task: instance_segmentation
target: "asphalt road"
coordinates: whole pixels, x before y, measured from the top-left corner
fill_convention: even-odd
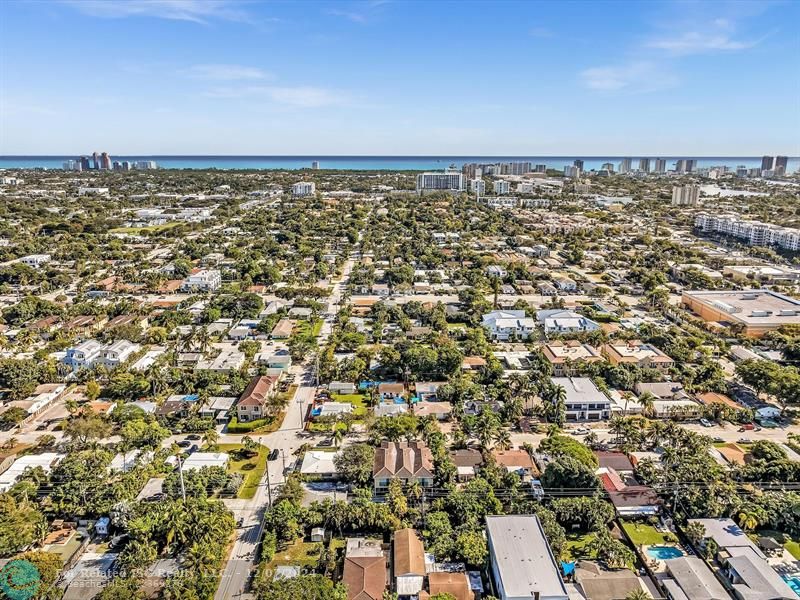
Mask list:
[[[309,364],[292,366],[291,372],[301,377],[301,383],[278,431],[256,438],[261,444],[280,451],[281,457],[268,463],[268,469],[253,499],[249,500],[232,499],[224,501],[237,521],[242,520],[242,527],[237,529],[237,536],[223,572],[215,600],[226,600],[234,598],[252,598],[251,594],[245,593],[248,581],[257,569],[257,545],[262,533],[264,515],[270,505],[270,494],[285,481],[284,472],[284,461],[287,465],[294,459],[293,454],[308,439],[299,435],[302,431],[302,418],[309,404],[314,398],[316,387],[314,365],[312,360]],[[323,347],[331,333],[333,321],[338,310],[354,261],[349,258],[343,267],[343,276],[335,284],[326,309],[318,344]],[[242,436],[222,435],[219,442],[239,441]]]

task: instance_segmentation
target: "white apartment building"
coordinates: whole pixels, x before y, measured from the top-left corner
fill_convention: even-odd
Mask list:
[[[221,284],[221,272],[216,269],[202,269],[196,273],[188,275],[181,288],[188,291],[213,291],[219,288]]]
[[[299,182],[292,185],[292,195],[296,197],[303,197],[315,194],[315,182]]]
[[[464,190],[464,177],[461,172],[448,170],[443,172],[427,172],[419,174],[417,177],[416,189],[418,193],[426,191],[437,191],[435,190],[457,192]]]
[[[123,363],[140,350],[141,346],[125,340],[120,340],[108,345],[104,345],[94,340],[88,340],[68,349],[62,362],[76,371],[82,368],[91,368],[100,365],[110,368],[116,367]]]
[[[527,339],[533,332],[536,325],[535,319],[527,317],[524,310],[512,310],[508,311],[496,311],[483,315],[482,325],[487,331],[491,339],[496,340],[507,340],[514,337],[518,339]]]
[[[494,182],[494,193],[502,195],[510,193],[510,182],[503,180],[499,180]]]
[[[573,378],[563,377],[552,377],[550,382],[564,388],[566,393],[566,417],[568,421],[579,421],[608,419],[610,416],[611,406],[609,398],[602,393],[595,385],[590,378],[582,377]]]
[[[734,215],[717,215],[706,213],[699,213],[695,218],[695,228],[703,232],[712,232],[739,238],[749,245],[754,246],[772,246],[791,251],[800,251],[800,229],[787,228],[757,221],[746,220]]]
[[[550,334],[573,333],[593,331],[600,329],[600,325],[592,320],[572,311],[560,309],[538,310],[535,318],[543,327],[546,333]]]
[[[20,262],[26,265],[34,268],[38,268],[47,263],[51,261],[51,254],[33,254],[35,255],[30,255],[20,258]]]
[[[482,197],[481,202],[492,208],[516,208],[520,203],[519,198],[515,196],[494,196],[490,197]]]
[[[571,178],[577,178],[580,176],[581,172],[579,168],[575,166],[571,165],[566,165],[563,170],[564,177]]]
[[[481,178],[474,179],[470,179],[468,183],[470,192],[478,195],[479,196],[483,196],[485,193],[485,181]]]
[[[697,206],[699,203],[699,195],[700,191],[699,186],[695,184],[679,186],[673,186],[672,193],[672,206]]]

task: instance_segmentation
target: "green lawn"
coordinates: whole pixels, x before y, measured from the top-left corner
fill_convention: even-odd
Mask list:
[[[108,233],[119,233],[135,235],[139,235],[143,233],[149,233],[165,231],[183,224],[178,222],[172,222],[159,225],[155,225],[143,227],[123,227],[111,229]]]
[[[623,522],[622,527],[628,535],[635,546],[638,547],[642,545],[661,545],[671,541],[663,534],[659,532],[653,527],[644,523],[630,522]]]
[[[585,546],[595,537],[595,533],[591,532],[586,534],[567,534],[567,540],[563,548],[561,559],[567,561],[575,561],[583,559],[597,559],[596,553],[590,553],[585,550]]]
[[[800,560],[800,543],[794,540],[790,540],[785,543],[784,547],[796,560]]]
[[[354,407],[354,414],[357,416],[363,416],[367,414],[367,400],[365,396],[361,394],[332,394],[331,397],[333,401],[347,403],[351,403]]]
[[[309,567],[316,565],[322,548],[322,543],[297,541],[284,549],[276,551],[275,555],[268,565],[268,569],[273,569],[278,566],[285,565],[293,565]]]
[[[244,478],[243,484],[239,491],[237,497],[244,499],[252,499],[255,495],[258,486],[265,472],[267,465],[267,457],[269,453],[269,449],[261,445],[257,455],[249,459],[240,459],[235,455],[236,451],[244,447],[240,444],[218,444],[217,446],[220,452],[228,452],[231,456],[228,468],[229,472],[242,474]]]

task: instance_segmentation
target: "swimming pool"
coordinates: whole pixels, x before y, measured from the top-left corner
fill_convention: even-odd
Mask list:
[[[670,546],[649,546],[646,551],[647,555],[651,558],[659,560],[665,560],[680,557],[684,555],[683,551],[678,548]]]
[[[800,577],[794,576],[782,575],[782,578],[797,595],[800,596]]]

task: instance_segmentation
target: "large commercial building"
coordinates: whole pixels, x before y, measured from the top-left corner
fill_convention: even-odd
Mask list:
[[[639,171],[646,173],[650,173],[650,159],[646,158],[642,158],[639,162]]]
[[[777,156],[775,160],[774,166],[774,170],[776,174],[780,175],[784,175],[786,173],[788,166],[788,156]]]
[[[687,291],[683,293],[681,303],[706,322],[717,323],[721,326],[732,326],[741,330],[744,335],[756,338],[761,337],[767,333],[788,325],[800,325],[800,301],[772,291],[763,290],[729,291]]]
[[[676,168],[675,170],[679,173],[689,173],[695,170],[697,161],[693,159],[681,159],[676,162]]]
[[[417,192],[430,191],[442,191],[459,192],[464,189],[464,176],[462,172],[448,170],[443,172],[427,172],[418,174],[416,188]]]
[[[515,515],[511,516],[486,516],[486,530],[492,574],[498,598],[502,600],[569,600],[569,596],[538,517],[534,515]]]
[[[673,186],[672,193],[672,206],[697,206],[699,202],[699,196],[700,190],[699,186],[695,184],[679,186]]]
[[[695,228],[706,233],[717,233],[742,239],[746,244],[753,246],[771,246],[790,251],[800,251],[800,229],[787,228],[761,222],[742,219],[735,215],[718,215],[706,213],[699,213],[695,218]]]
[[[657,158],[655,161],[654,172],[662,174],[666,172],[666,161],[665,159]]]
[[[632,169],[632,159],[628,158],[624,158],[619,164],[619,173],[629,173]]]
[[[761,171],[768,171],[773,169],[774,161],[774,156],[763,156],[761,163]]]

